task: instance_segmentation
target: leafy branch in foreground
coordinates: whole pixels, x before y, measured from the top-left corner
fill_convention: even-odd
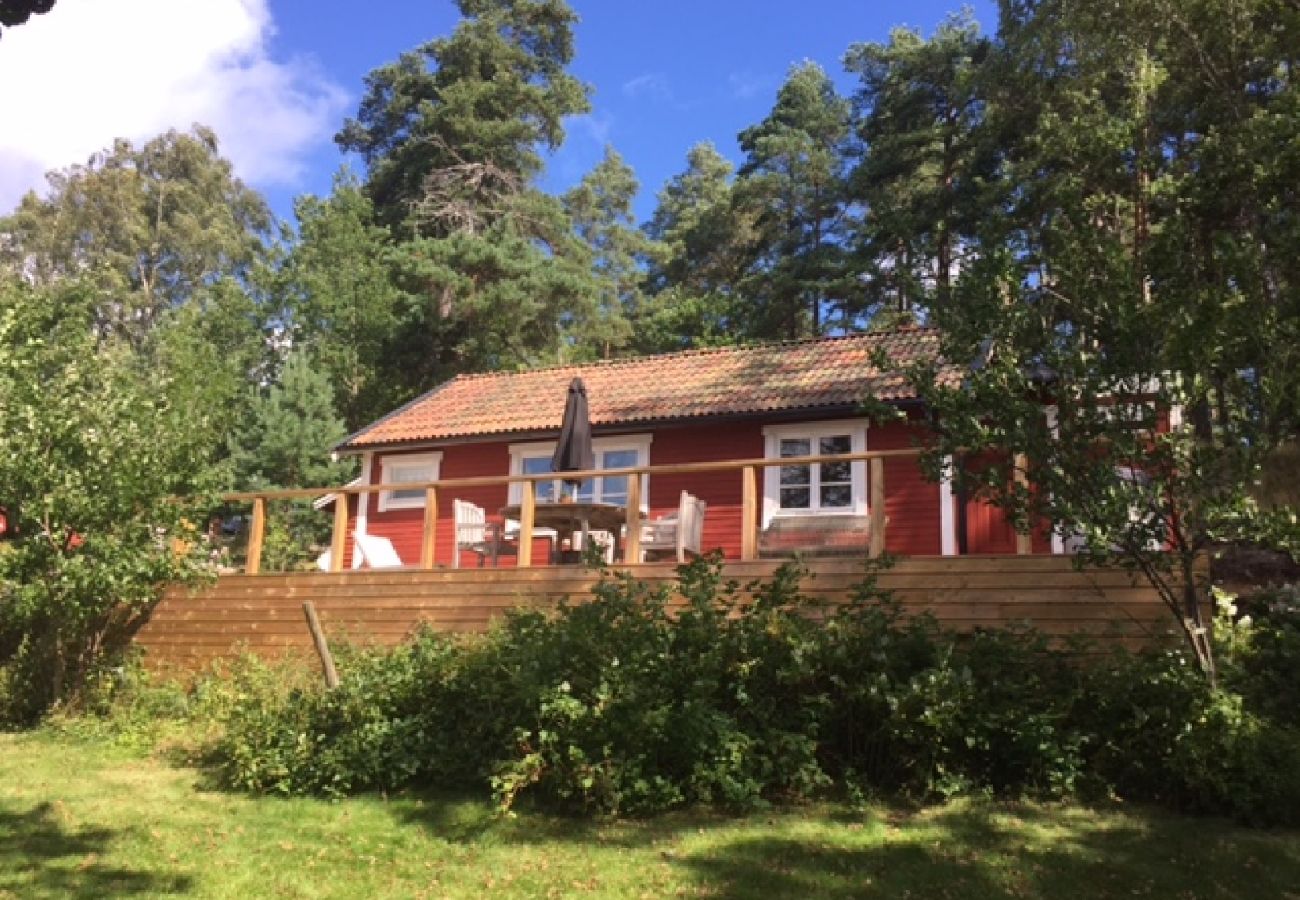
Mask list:
[[[121,343],[99,341],[93,328],[95,292],[73,287],[38,289],[0,284],[0,344],[8,349],[0,360],[0,405],[6,425],[0,432],[0,500],[8,511],[11,533],[0,547],[0,721],[31,721],[57,702],[72,698],[96,667],[112,663],[167,584],[193,582],[203,570],[201,531],[216,483],[208,462],[212,439],[199,397],[202,373],[171,373],[148,369]]]
[[[1300,157],[1276,152],[1300,139],[1300,88],[1289,60],[1300,37],[1300,17],[1267,4],[1146,0],[1120,11],[1049,1],[1004,9],[999,41],[983,72],[981,127],[992,167],[984,183],[986,213],[967,240],[966,266],[950,295],[936,291],[931,317],[944,331],[946,357],[976,363],[961,390],[937,390],[920,374],[943,440],[933,465],[963,448],[970,451],[959,474],[969,489],[1012,511],[1022,529],[1044,524],[1091,560],[1118,560],[1142,572],[1158,588],[1211,677],[1215,666],[1206,632],[1207,586],[1195,582],[1197,558],[1219,540],[1277,538],[1290,513],[1261,509],[1250,496],[1265,459],[1300,430],[1300,259],[1297,255]],[[1016,484],[1011,468],[1014,452],[1027,455],[1029,489]]]

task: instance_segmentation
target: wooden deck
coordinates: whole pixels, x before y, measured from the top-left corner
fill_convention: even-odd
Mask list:
[[[156,670],[196,668],[245,650],[268,657],[311,652],[311,639],[304,621],[302,602],[311,600],[330,639],[391,644],[401,641],[421,622],[448,632],[478,632],[507,610],[527,606],[552,606],[561,596],[579,599],[589,593],[596,576],[577,567],[485,569],[381,570],[334,573],[221,576],[216,583],[193,594],[181,589],[170,590],[136,638],[148,667]],[[1056,556],[926,557],[904,558],[879,578],[909,613],[931,612],[942,625],[959,631],[1027,623],[1056,638],[1079,633],[1131,646],[1175,640],[1173,619],[1148,584],[1122,570],[1075,569],[1072,558]],[[809,559],[805,593],[834,602],[844,602],[864,573],[861,559]],[[778,560],[727,562],[725,574],[744,583],[773,574]],[[675,578],[674,567],[662,563],[627,567],[637,578],[660,583]]]

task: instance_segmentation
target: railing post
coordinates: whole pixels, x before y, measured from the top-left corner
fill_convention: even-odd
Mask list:
[[[255,497],[252,503],[252,516],[247,547],[247,556],[245,570],[247,575],[255,575],[259,573],[260,569],[265,522],[265,497]]]
[[[520,522],[519,545],[517,559],[517,567],[526,568],[532,566],[532,549],[534,528],[535,506],[535,483],[530,480],[524,480],[521,485]]]
[[[1013,458],[1013,478],[1016,485],[1026,490],[1029,488],[1028,469],[1028,456],[1023,453],[1016,453]],[[1032,554],[1032,523],[1029,530],[1024,533],[1017,531],[1016,536],[1016,554],[1021,555]]]
[[[628,494],[626,510],[626,536],[624,544],[623,563],[628,564],[640,562],[641,524],[641,475],[629,476],[628,485]]]
[[[438,515],[438,508],[437,487],[430,486],[426,489],[420,564],[422,569],[433,569],[435,565],[436,541],[436,535]]]
[[[741,560],[753,560],[758,558],[758,500],[757,467],[749,465],[742,468],[742,512],[741,535]]]
[[[876,457],[869,460],[869,557],[879,558],[885,551],[887,522],[884,459]]]
[[[334,522],[330,555],[330,572],[343,572],[344,557],[346,549],[346,539],[349,516],[349,498],[346,493],[340,492],[335,494]]]

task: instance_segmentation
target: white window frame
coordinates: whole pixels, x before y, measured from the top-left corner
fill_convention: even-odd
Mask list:
[[[636,466],[648,466],[653,435],[647,433],[596,438],[591,441],[598,469],[602,453],[612,451],[631,450],[636,452]],[[555,451],[557,441],[543,441],[509,444],[510,475],[522,475],[524,458],[552,457]],[[509,485],[508,500],[509,505],[520,505],[522,498],[522,483],[513,482]],[[641,508],[648,511],[649,476],[643,474],[641,485]],[[597,477],[593,490],[593,502],[603,502],[603,478]],[[555,479],[555,493],[559,496],[561,477]]]
[[[864,516],[868,514],[867,471],[866,461],[853,461],[851,465],[851,505],[843,508],[821,508],[815,472],[810,481],[810,509],[780,509],[780,466],[767,466],[764,473],[763,528],[768,527],[774,519],[783,518],[842,516]],[[819,438],[847,434],[850,438],[850,453],[866,452],[869,419],[845,419],[771,425],[763,427],[766,459],[780,459],[780,441],[790,439],[808,439],[811,447]]]
[[[402,470],[419,469],[428,469],[431,476],[418,481],[439,481],[441,462],[444,454],[440,451],[426,453],[385,456],[380,459],[381,472],[380,483],[390,483],[394,473]],[[394,496],[395,491],[379,491],[378,511],[382,513],[392,510],[411,509],[423,509],[425,505],[425,496],[404,498]]]

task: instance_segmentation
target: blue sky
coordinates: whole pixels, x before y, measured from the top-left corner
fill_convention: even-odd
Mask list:
[[[366,73],[423,42],[454,30],[458,13],[452,0],[58,0],[52,12],[6,32],[0,44],[0,85],[22,84],[20,90],[0,93],[0,216],[29,189],[41,190],[43,172],[81,162],[120,136],[141,143],[165,130],[200,123],[213,127],[239,175],[266,194],[277,214],[288,219],[296,194],[327,193],[342,159],[331,138],[356,109]],[[593,87],[593,112],[569,121],[567,142],[551,161],[542,186],[557,192],[577,182],[611,143],[634,168],[642,184],[637,216],[647,218],[662,183],[682,169],[688,147],[707,139],[736,160],[736,133],[764,118],[789,67],[808,58],[822,64],[846,95],[855,88],[839,62],[852,42],[886,40],[892,27],[904,25],[929,33],[961,0],[913,0],[907,4],[846,0],[647,0],[570,0],[580,17],[573,73]],[[981,0],[970,7],[986,31],[996,26],[994,2]]]
[[[687,148],[701,140],[711,140],[725,153],[737,160],[736,133],[765,116],[790,65],[809,58],[823,65],[846,94],[855,87],[839,61],[851,42],[885,40],[892,26],[905,25],[929,33],[948,13],[961,9],[958,0],[915,0],[909,3],[881,3],[845,0],[747,0],[657,0],[645,3],[622,0],[577,0],[571,3],[582,19],[576,34],[574,74],[594,87],[592,114],[569,122],[567,143],[551,161],[543,186],[554,191],[568,188],[599,161],[606,143],[612,144],[635,169],[643,187],[637,213],[644,220],[653,209],[654,196],[665,180],[682,169]],[[272,8],[278,27],[274,45],[285,54],[311,54],[352,99],[348,114],[354,111],[365,73],[417,44],[454,28],[458,16],[450,0],[416,3],[393,0],[370,0],[364,23],[342,15],[356,6],[295,0],[274,0]],[[323,193],[342,157],[329,145],[318,148],[302,189]],[[997,13],[989,1],[971,5],[984,29],[994,29]],[[285,210],[293,189],[268,191],[278,209]]]

